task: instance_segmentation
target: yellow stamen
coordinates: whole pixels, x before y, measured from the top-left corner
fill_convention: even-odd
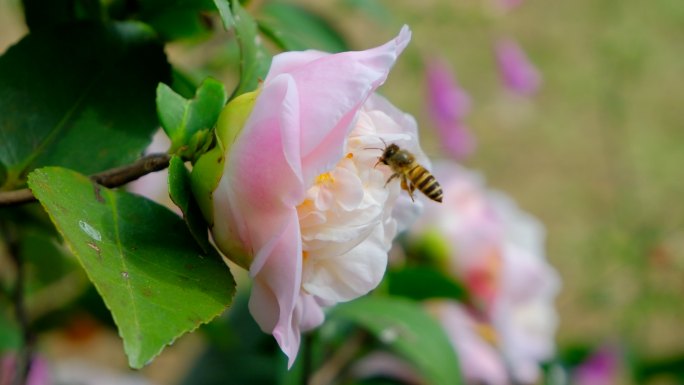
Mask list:
[[[498,344],[498,338],[496,330],[490,325],[485,323],[477,323],[475,327],[477,333],[486,341],[490,343],[495,346]]]
[[[334,182],[334,178],[332,176],[329,172],[325,172],[327,173],[320,174],[316,179],[316,184],[332,183]]]

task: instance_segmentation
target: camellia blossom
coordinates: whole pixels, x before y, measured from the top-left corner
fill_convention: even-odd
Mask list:
[[[457,159],[464,158],[474,150],[475,140],[464,122],[464,118],[470,112],[470,97],[459,85],[446,63],[440,60],[433,60],[428,63],[426,72],[428,108],[432,119],[435,124],[443,146],[450,155]]]
[[[379,47],[364,51],[330,54],[316,51],[288,52],[275,56],[249,115],[226,156],[223,174],[213,196],[213,237],[218,247],[230,258],[240,255],[236,262],[249,269],[253,284],[249,305],[252,315],[263,330],[273,335],[293,365],[300,343],[300,332],[323,323],[322,307],[353,299],[365,294],[377,286],[385,271],[388,251],[397,230],[410,221],[405,210],[394,211],[395,206],[411,204],[407,194],[400,194],[399,182],[384,186],[391,172],[387,166],[376,164],[385,143],[394,143],[414,153],[422,164],[430,164],[418,146],[416,122],[373,92],[384,82],[397,58],[409,42],[411,34],[405,26],[396,38]],[[416,203],[410,211],[414,214],[420,205]]]
[[[537,93],[541,85],[541,75],[537,69],[531,62],[518,43],[511,39],[500,39],[495,46],[495,54],[497,63],[502,80],[505,86],[510,90],[515,93],[526,96],[531,96]]]
[[[493,381],[493,377],[497,371],[491,368],[507,368],[516,382],[533,383],[539,375],[539,364],[554,355],[554,335],[558,319],[552,304],[561,284],[559,278],[544,256],[544,228],[536,219],[521,211],[510,198],[501,193],[486,189],[480,177],[452,163],[441,163],[434,166],[433,173],[441,183],[444,191],[443,205],[437,208],[429,206],[412,231],[411,237],[420,237],[424,234],[440,234],[448,254],[445,268],[467,287],[472,298],[472,314],[452,306],[445,311],[438,312],[441,323],[462,330],[452,341],[459,351],[478,350],[483,361],[475,363],[472,357],[462,362],[463,370],[471,379],[492,383],[508,383]],[[501,360],[500,365],[493,365],[490,354],[485,354],[484,343],[496,348]],[[467,329],[479,332],[463,336]]]

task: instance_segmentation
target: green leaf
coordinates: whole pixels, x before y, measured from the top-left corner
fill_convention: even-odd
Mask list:
[[[136,159],[149,143],[158,123],[154,101],[156,85],[161,81],[168,81],[170,70],[161,45],[156,42],[153,31],[139,23],[120,23],[106,26],[88,22],[66,24],[29,34],[0,58],[0,161],[7,167],[8,175],[4,188],[11,189],[23,184],[26,176],[32,169],[47,165],[65,166],[89,174],[128,163]]]
[[[1,162],[0,163],[0,186],[2,186],[7,178],[7,169],[5,165]]]
[[[216,123],[220,113],[227,101],[227,96],[223,84],[216,80],[207,77],[197,90],[194,99],[188,100],[178,94],[165,84],[160,83],[157,88],[157,108],[160,121],[164,130],[171,139],[172,143],[170,152],[191,159],[205,151],[212,139],[211,130]]]
[[[213,253],[207,256],[203,255],[182,220],[166,208],[139,196],[120,191],[110,190],[95,184],[86,177],[70,170],[56,167],[47,167],[34,171],[29,177],[29,186],[43,206],[103,298],[118,327],[130,365],[135,368],[140,368],[156,356],[167,345],[183,334],[214,318],[231,304],[235,283],[226,265]]]
[[[214,0],[215,4],[218,9],[226,29],[234,29],[235,34],[240,48],[240,81],[230,98],[231,99],[244,93],[252,91],[256,89],[260,80],[264,79],[270,66],[271,56],[264,47],[258,34],[258,29],[257,24],[249,13],[243,9],[239,2],[235,0]]]
[[[9,311],[10,305],[7,303],[0,301],[0,352],[11,350],[16,350],[20,348],[22,344],[22,340],[20,328],[12,318]]]
[[[390,294],[410,298],[416,300],[423,300],[433,298],[446,298],[458,300],[465,300],[468,296],[467,290],[453,279],[442,272],[432,267],[422,266],[416,266],[388,272],[386,279],[388,283],[388,289]]]
[[[200,209],[192,194],[190,175],[181,158],[175,156],[170,160],[169,171],[169,193],[172,200],[182,210],[187,227],[195,240],[206,254],[212,247],[208,240],[208,227],[203,217]]]
[[[99,20],[102,15],[101,6],[99,0],[53,0],[49,1],[35,0],[23,0],[22,3],[27,26],[33,32],[41,29],[50,28],[59,24],[81,20]]]
[[[212,0],[139,0],[140,10],[140,19],[153,27],[161,36],[165,40],[174,40],[184,38],[190,38],[207,34],[210,32],[211,26],[210,20],[203,13],[215,10]]]
[[[350,50],[343,37],[322,17],[300,6],[281,2],[268,2],[261,9],[259,20],[259,28],[283,50],[295,50],[316,49],[329,52],[340,52]]]
[[[344,319],[357,324],[371,333],[390,348],[414,365],[426,379],[426,383],[437,385],[454,385],[462,383],[457,357],[448,337],[438,322],[429,315],[425,311],[419,303],[405,299],[393,297],[366,297],[336,306],[330,314],[331,319]]]

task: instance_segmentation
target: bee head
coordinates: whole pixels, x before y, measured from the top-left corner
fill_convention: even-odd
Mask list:
[[[388,146],[386,146],[383,152],[382,158],[381,159],[383,163],[387,164],[387,160],[391,158],[400,150],[399,146],[393,143]]]

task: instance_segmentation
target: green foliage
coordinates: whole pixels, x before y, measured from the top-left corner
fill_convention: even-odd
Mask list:
[[[3,310],[5,309],[9,309],[9,305],[0,300],[0,353],[9,350],[17,350],[21,345],[22,339],[20,330],[12,318],[8,311]]]
[[[261,13],[258,22],[260,30],[283,50],[297,50],[316,49],[329,52],[339,52],[348,50],[349,48],[344,39],[324,18],[300,6],[281,2],[268,2],[261,9]]]
[[[386,278],[388,282],[388,290],[390,294],[410,298],[416,300],[424,300],[432,298],[444,298],[456,300],[463,300],[468,297],[466,288],[464,287],[442,272],[432,267],[424,266],[417,266],[415,267],[407,267],[399,270],[389,271]]]
[[[270,66],[271,56],[266,50],[261,41],[256,23],[250,14],[244,10],[238,1],[234,0],[213,0],[218,9],[225,28],[234,30],[240,49],[240,80],[230,99],[232,99],[244,93],[252,91],[257,88],[259,81],[264,79]]]
[[[26,24],[32,32],[42,29],[50,28],[60,24],[78,21],[79,20],[100,20],[102,13],[101,5],[99,0],[53,0],[49,1],[33,0],[22,0]]]
[[[7,168],[7,178],[3,187],[10,189],[22,185],[27,174],[34,168],[49,165],[65,166],[88,174],[128,163],[136,159],[147,145],[158,124],[154,104],[154,90],[160,81],[169,81],[169,68],[162,46],[155,42],[153,31],[143,25],[134,23],[119,23],[106,26],[89,22],[80,22],[61,25],[29,34],[0,58],[0,125],[0,160]]]
[[[286,370],[286,363],[281,359],[282,355],[272,337],[262,332],[252,317],[247,306],[248,300],[247,295],[238,295],[229,313],[202,328],[209,340],[209,345],[207,349],[200,357],[181,383],[183,385],[211,385],[215,384],[228,385],[271,385],[277,383],[277,374]]]
[[[234,281],[227,268],[215,253],[203,254],[180,218],[165,208],[141,197],[126,192],[109,190],[93,183],[88,178],[70,170],[54,167],[38,169],[29,176],[29,186],[41,203],[94,284],[110,310],[124,342],[124,349],[133,368],[140,368],[157,355],[167,345],[183,334],[214,318],[230,305],[234,291]]]
[[[208,240],[208,236],[207,225],[203,217],[200,209],[192,194],[191,186],[190,175],[181,158],[175,156],[170,160],[169,173],[169,193],[172,200],[182,211],[188,229],[201,248],[207,254],[212,247]]]
[[[227,97],[223,84],[213,79],[207,78],[197,90],[193,99],[187,100],[166,85],[161,82],[157,88],[157,109],[160,121],[164,130],[172,141],[170,152],[186,159],[192,159],[206,151],[211,142],[211,131],[215,124],[221,111],[225,105]]]
[[[425,311],[419,303],[405,299],[393,297],[366,297],[351,302],[342,304],[333,309],[330,314],[331,319],[341,319],[348,320],[357,324],[371,333],[382,342],[409,362],[423,375],[427,383],[438,385],[453,385],[461,383],[457,357],[447,335],[438,322],[429,315]]]
[[[144,21],[155,29],[165,41],[172,40],[197,37],[208,33],[210,25],[209,18],[204,14],[215,9],[212,0],[140,0],[140,19]]]

